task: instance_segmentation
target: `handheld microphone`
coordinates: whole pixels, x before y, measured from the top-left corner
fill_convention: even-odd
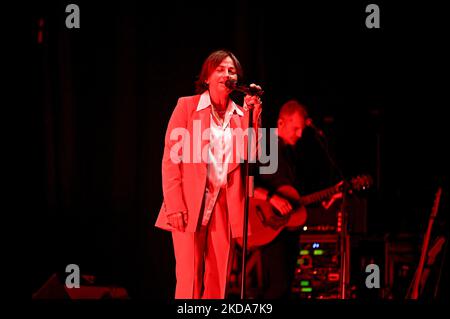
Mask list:
[[[261,96],[265,93],[262,89],[258,89],[257,87],[242,85],[237,84],[236,80],[232,80],[228,79],[227,81],[226,79],[225,85],[226,87],[232,90],[238,91],[246,94],[254,96],[255,95]]]

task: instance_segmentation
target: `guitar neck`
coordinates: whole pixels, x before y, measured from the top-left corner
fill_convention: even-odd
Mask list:
[[[309,195],[303,196],[301,197],[299,201],[300,205],[305,206],[321,201],[324,199],[329,197],[339,192],[340,190],[339,186],[334,186],[324,190],[313,193]]]

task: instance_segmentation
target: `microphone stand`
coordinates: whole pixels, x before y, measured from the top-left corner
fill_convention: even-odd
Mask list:
[[[348,231],[348,213],[346,208],[347,202],[347,190],[348,184],[341,170],[338,166],[329,152],[329,149],[325,134],[319,129],[314,126],[310,126],[314,129],[316,139],[324,151],[331,165],[338,173],[344,183],[344,187],[341,208],[341,225],[339,246],[340,256],[340,271],[339,294],[339,299],[347,299],[347,288],[350,276],[350,243]]]
[[[253,124],[253,107],[250,107],[248,113],[249,111],[248,126],[248,146],[246,150],[247,156],[244,162],[245,182],[245,192],[244,215],[243,232],[242,255],[242,263],[241,278],[241,293],[240,297],[242,300],[246,298],[246,266],[247,248],[248,226],[249,203],[250,191],[251,189],[253,192],[253,176],[250,175],[250,168],[249,161],[251,154],[251,140]]]
[[[250,167],[249,162],[251,154],[252,141],[251,139],[253,132],[253,111],[254,107],[250,105],[248,112],[248,141],[246,152],[246,158],[244,161],[245,183],[244,221],[243,226],[242,258],[241,262],[242,266],[241,271],[241,293],[240,297],[242,300],[246,298],[246,268],[247,250],[248,228],[249,201],[250,193],[251,192],[253,197],[253,188],[254,176],[250,174]],[[264,91],[255,88],[238,85],[237,82],[230,79],[226,81],[226,86],[231,89],[245,94],[255,96],[253,95],[263,96]],[[257,140],[255,144],[256,148],[255,150],[257,153]]]

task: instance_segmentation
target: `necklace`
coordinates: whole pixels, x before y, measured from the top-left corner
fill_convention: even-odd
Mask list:
[[[221,125],[223,125],[225,113],[226,113],[226,110],[217,110],[213,105],[212,110],[213,111],[212,113],[217,122]]]

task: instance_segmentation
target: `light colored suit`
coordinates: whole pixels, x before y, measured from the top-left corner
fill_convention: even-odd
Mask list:
[[[221,189],[210,221],[207,226],[200,226],[204,208],[202,204],[204,199],[208,170],[207,162],[202,159],[202,150],[208,149],[209,137],[208,133],[200,143],[201,135],[205,130],[210,128],[211,114],[211,107],[197,109],[201,95],[179,98],[170,120],[166,131],[164,153],[162,163],[162,182],[164,199],[155,226],[172,232],[176,262],[176,271],[177,283],[175,298],[224,298],[226,287],[231,237],[242,237],[243,227],[243,217],[245,198],[245,179],[243,166],[236,159],[245,157],[248,140],[248,135],[244,134],[242,140],[233,134],[232,162],[228,163],[226,188]],[[188,221],[185,232],[181,232],[168,225],[167,215],[178,212],[188,212]],[[230,128],[234,130],[239,129],[246,131],[248,124],[248,113],[237,106],[240,111],[235,111],[230,120]],[[184,135],[175,140],[171,139],[171,134],[180,127]],[[174,159],[182,159],[180,163],[175,163]],[[185,145],[184,149],[176,146]]]
[[[174,128],[185,128],[190,135],[189,148],[191,154],[190,159],[194,158],[194,152],[198,151],[199,147],[194,145],[194,123],[200,124],[201,132],[210,127],[210,108],[196,111],[200,95],[184,97],[179,99],[171,117],[167,128],[162,166],[162,179],[164,200],[155,225],[163,229],[173,231],[172,227],[167,224],[167,215],[173,213],[187,211],[188,217],[187,232],[193,232],[197,230],[198,221],[201,214],[201,208],[204,195],[207,177],[207,163],[190,163],[182,162],[178,164],[173,163],[170,154],[172,147],[181,140],[170,140],[170,134]],[[227,198],[232,199],[227,201],[229,220],[233,237],[242,237],[243,223],[245,180],[243,166],[236,161],[228,164],[228,174],[226,192]],[[244,117],[234,113],[230,121],[230,127],[234,129],[239,128],[245,131],[248,126],[248,112],[244,112]],[[247,136],[242,140],[235,137],[232,158],[236,159],[236,150],[245,150],[247,146]],[[208,140],[204,138],[201,142],[200,153],[208,144]],[[242,152],[242,158],[247,152]]]

